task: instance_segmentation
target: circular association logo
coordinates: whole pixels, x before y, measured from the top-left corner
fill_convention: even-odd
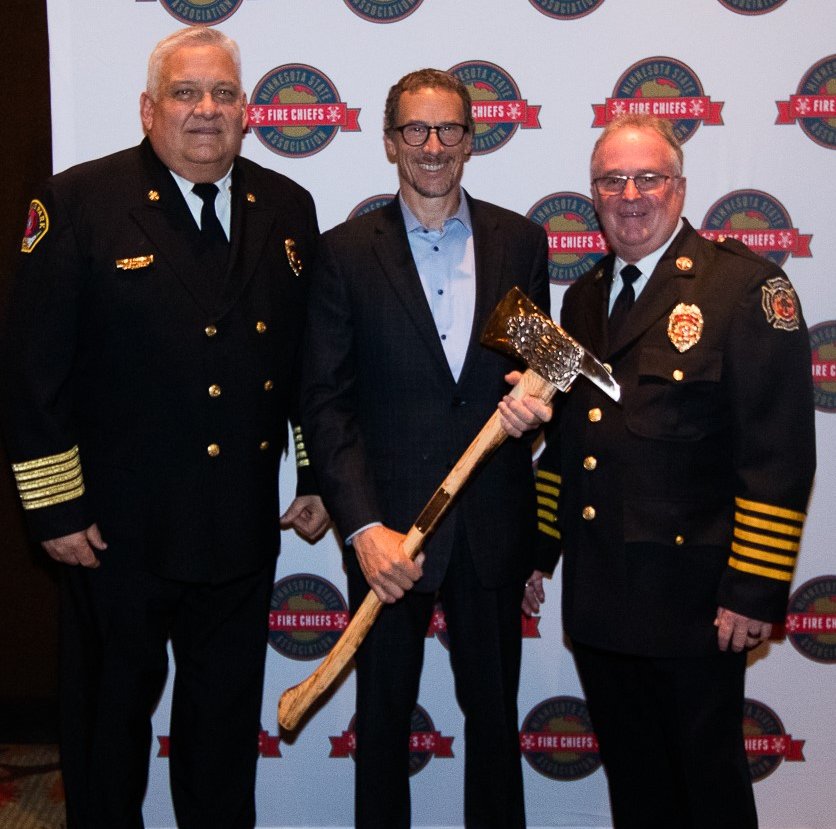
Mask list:
[[[349,131],[359,131],[358,117],[360,109],[349,109],[340,99],[336,87],[328,77],[313,67],[302,64],[287,64],[272,69],[259,80],[252,94],[248,108],[249,125],[261,142],[270,150],[285,157],[298,158],[309,156],[321,151],[334,139],[338,129]]]
[[[332,583],[318,576],[310,574],[295,574],[274,583],[269,612],[269,644],[279,653],[294,660],[313,660],[325,656],[335,644],[348,623],[348,607],[342,595]]]
[[[475,122],[472,155],[482,155],[496,151],[506,144],[519,128],[539,128],[539,105],[531,105],[520,96],[519,88],[510,74],[495,64],[483,61],[468,61],[456,65],[448,70],[466,86],[471,96],[473,117]]]
[[[836,321],[831,320],[818,324],[809,330],[812,359],[812,374],[814,386],[814,400],[816,409],[823,412],[836,412]]]
[[[779,112],[776,124],[791,124],[797,120],[801,128],[812,141],[828,149],[836,149],[836,53],[824,58],[812,66],[802,79],[795,94],[790,96],[789,101],[776,101]]]
[[[227,19],[238,10],[244,0],[159,0],[164,8],[173,16],[184,23],[192,25],[215,25]]]
[[[769,13],[784,4],[787,0],[718,0],[722,5],[734,12],[743,15],[760,15]]]
[[[811,580],[800,586],[790,597],[786,621],[786,634],[792,645],[803,655],[816,662],[831,664],[836,663],[836,575],[825,575]]]
[[[570,20],[583,17],[593,12],[603,4],[604,0],[529,0],[532,6],[545,15],[562,20]]]
[[[423,2],[423,0],[343,0],[349,9],[360,17],[370,22],[384,24],[400,21],[411,15]]]
[[[379,194],[367,198],[359,203],[352,209],[347,218],[349,220],[364,215],[380,208],[391,202],[395,198],[395,194]]]
[[[419,705],[412,711],[409,741],[409,775],[411,776],[421,771],[434,756],[445,758],[453,758],[452,746],[453,737],[446,737],[436,730],[432,721],[427,712]],[[351,719],[347,730],[340,735],[330,737],[331,747],[330,757],[340,758],[349,756],[354,760],[356,749],[356,735],[355,730],[356,714]]]
[[[779,717],[772,709],[760,702],[746,698],[744,702],[743,725],[744,740],[752,781],[757,782],[767,777],[775,771],[783,760],[792,761],[804,761],[802,752],[804,740],[794,740],[791,735],[787,734]]]
[[[601,765],[597,739],[594,735],[585,700],[570,696],[548,698],[533,708],[524,720],[520,736],[522,753],[527,762],[539,773],[554,780],[567,781],[578,780],[595,772]]]
[[[723,124],[721,113],[723,102],[714,102],[704,94],[702,84],[693,70],[683,62],[670,57],[657,56],[644,59],[630,66],[616,82],[612,95],[603,105],[593,104],[595,115],[593,126],[600,127],[623,115],[636,113],[652,115],[670,120],[676,137],[680,143],[684,143],[693,136],[701,122],[711,125]]]
[[[791,253],[800,256],[809,256],[809,236],[802,236],[793,226],[788,212],[781,202],[771,195],[759,190],[747,189],[732,192],[724,196],[709,208],[700,231],[701,235],[711,240],[722,236],[735,238],[757,253],[773,262],[780,267],[784,264]]]
[[[528,218],[545,228],[548,238],[549,259],[548,264],[550,282],[556,284],[570,284],[596,264],[609,250],[601,231],[591,199],[577,192],[559,192],[550,194],[536,203],[526,214]]]

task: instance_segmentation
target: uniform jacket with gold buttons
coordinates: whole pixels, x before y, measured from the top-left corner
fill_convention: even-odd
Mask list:
[[[177,185],[145,139],[140,146],[71,169],[47,181],[32,204],[19,270],[14,281],[4,348],[5,436],[27,519],[39,540],[58,537],[98,523],[104,537],[164,577],[211,582],[255,571],[279,546],[277,472],[296,398],[296,376],[308,283],[318,232],[311,195],[290,180],[240,157],[235,160],[232,178],[231,242],[228,264],[221,268],[203,256],[199,231]],[[311,487],[303,469],[299,486]]]
[[[784,615],[815,465],[814,424],[809,339],[794,290],[780,269],[733,240],[705,241],[687,222],[655,268],[615,342],[608,342],[607,317],[611,255],[566,291],[560,322],[572,336],[610,365],[623,393],[618,405],[580,377],[562,400],[539,469],[541,538],[563,551],[563,622],[570,637],[592,646],[628,653],[659,656],[717,652],[714,616],[719,605],[760,620],[779,621]],[[687,319],[703,322],[700,334],[682,324]]]

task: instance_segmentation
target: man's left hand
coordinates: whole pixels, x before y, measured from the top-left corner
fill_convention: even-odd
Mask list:
[[[280,519],[282,529],[292,528],[304,538],[312,543],[316,541],[323,535],[330,525],[330,518],[320,497],[315,495],[303,495],[295,498]]]
[[[770,637],[773,624],[750,618],[719,606],[714,625],[718,628],[718,644],[721,651],[726,651],[730,648],[735,652],[752,649]]]
[[[530,617],[539,612],[541,604],[545,601],[545,594],[543,584],[544,573],[538,570],[534,570],[529,578],[526,582],[522,603],[522,610],[525,615]]]
[[[525,432],[536,428],[552,419],[552,407],[533,395],[526,394],[517,401],[508,395],[504,396],[498,405],[502,427],[509,436],[518,438]],[[522,375],[518,370],[505,375],[505,380],[514,387],[519,381]]]

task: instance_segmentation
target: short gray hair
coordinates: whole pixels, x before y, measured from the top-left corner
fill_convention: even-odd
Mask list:
[[[204,45],[216,46],[227,52],[233,62],[239,84],[241,80],[241,66],[240,51],[237,43],[219,30],[205,26],[191,26],[174,32],[158,42],[149,58],[146,91],[153,100],[159,97],[163,66],[168,58],[180,48]]]
[[[594,145],[591,156],[590,167],[594,163],[595,157],[601,145],[610,135],[624,128],[646,129],[657,132],[671,148],[675,163],[675,175],[681,176],[684,168],[684,155],[680,144],[675,135],[671,121],[650,115],[638,113],[628,113],[614,119],[608,123]]]

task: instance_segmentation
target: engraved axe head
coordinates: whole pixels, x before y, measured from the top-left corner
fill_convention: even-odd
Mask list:
[[[548,316],[541,311],[519,288],[513,287],[495,309],[487,323],[481,339],[482,344],[521,360],[532,370],[562,391],[567,391],[579,373],[585,376],[615,401],[620,399],[620,387],[601,363]]]

